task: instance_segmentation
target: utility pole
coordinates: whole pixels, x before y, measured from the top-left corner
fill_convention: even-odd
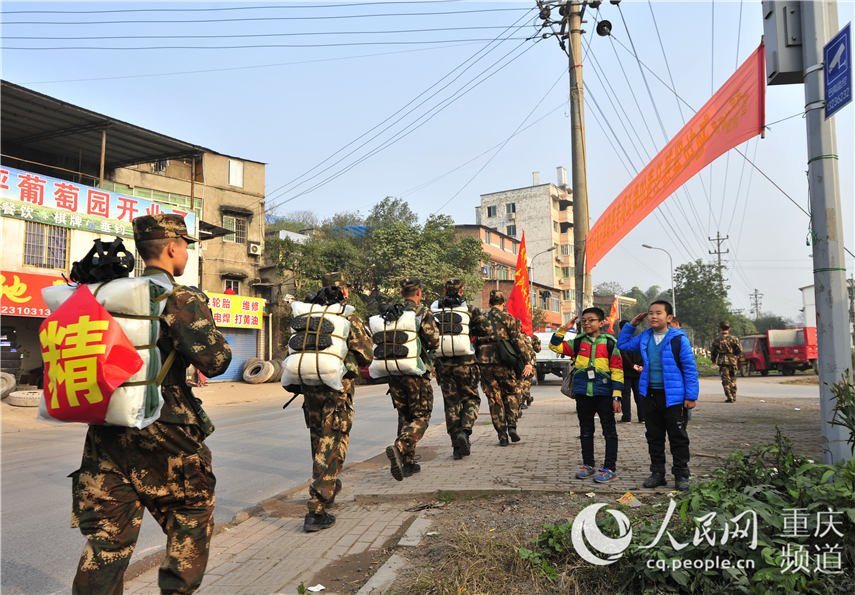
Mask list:
[[[585,246],[589,228],[583,96],[582,57],[582,27],[585,8],[589,5],[593,8],[598,8],[602,0],[537,0],[544,29],[553,25],[561,25],[558,31],[552,30],[569,59],[571,134],[571,161],[573,213],[575,305],[577,315],[585,308],[593,305],[593,292],[590,274],[586,272],[585,261]],[[551,10],[556,7],[560,10],[561,20],[551,20]]]
[[[848,429],[830,424],[834,416],[834,402],[830,387],[841,380],[845,371],[851,366],[848,325],[848,309],[846,285],[836,140],[834,120],[824,118],[823,46],[838,31],[837,2],[801,2],[802,50],[804,71],[805,119],[806,123],[808,179],[811,219],[815,295],[817,318],[820,388],[824,458],[826,464],[849,460],[852,455],[847,443]]]
[[[724,286],[724,278],[722,266],[722,254],[729,254],[729,249],[722,252],[721,247],[722,243],[729,238],[729,236],[721,237],[718,230],[715,238],[708,237],[709,241],[716,243],[716,249],[708,251],[710,255],[716,255],[717,259],[717,269],[722,287]]]
[[[762,302],[761,302],[763,294],[759,292],[759,290],[755,288],[753,293],[748,295],[751,301],[752,307],[754,314],[755,320],[759,318],[761,310]]]

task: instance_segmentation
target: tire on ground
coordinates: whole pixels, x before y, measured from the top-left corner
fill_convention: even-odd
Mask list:
[[[283,370],[281,362],[277,360],[270,360],[270,362],[274,367],[274,371],[270,379],[266,382],[278,382],[281,378],[282,372]]]
[[[2,390],[0,390],[0,398],[4,398],[8,396],[14,390],[17,385],[16,380],[14,375],[7,373],[2,373],[0,376],[0,387],[2,387]]]
[[[23,407],[37,407],[41,400],[43,391],[39,389],[34,390],[30,390],[14,391],[9,394],[6,401],[11,405]]]
[[[245,373],[248,368],[253,365],[259,362],[260,362],[264,361],[260,358],[254,357],[245,361],[242,367],[242,374]]]
[[[267,382],[274,373],[274,367],[272,363],[268,361],[259,361],[246,368],[243,374],[243,380],[248,383],[257,384]]]

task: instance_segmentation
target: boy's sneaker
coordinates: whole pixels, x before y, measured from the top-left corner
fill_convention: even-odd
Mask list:
[[[604,483],[612,480],[616,478],[616,472],[612,470],[605,468],[601,468],[593,480],[599,483]]]
[[[575,478],[578,479],[585,479],[595,474],[596,470],[591,466],[587,465],[583,465],[580,470],[580,471],[576,473]]]

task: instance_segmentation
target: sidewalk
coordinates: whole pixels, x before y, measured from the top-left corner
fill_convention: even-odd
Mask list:
[[[572,401],[560,395],[557,385],[535,386],[535,401],[518,423],[522,441],[500,449],[484,402],[472,436],[472,456],[453,461],[450,442],[443,425],[431,427],[417,448],[423,471],[399,483],[390,476],[387,459],[382,453],[366,462],[347,463],[341,477],[344,486],[332,510],[338,520],[332,528],[308,535],[302,531],[306,494],[306,485],[267,501],[247,513],[245,519],[213,536],[211,555],[200,593],[296,593],[301,581],[306,587],[320,583],[327,587],[323,593],[353,593],[365,581],[342,583],[341,575],[371,577],[371,568],[385,561],[391,548],[418,544],[430,521],[419,510],[438,499],[440,492],[468,494],[526,491],[560,492],[581,487],[571,479],[579,464],[578,423]],[[776,425],[793,441],[798,451],[821,459],[818,399],[777,399],[743,398],[735,404],[725,404],[720,394],[703,395],[688,428],[691,438],[693,482],[699,480],[731,452],[773,440]],[[618,478],[605,485],[585,484],[599,498],[671,489],[645,490],[639,486],[648,474],[649,461],[643,423],[618,424],[620,443]],[[126,594],[158,593],[156,567],[125,583]],[[359,592],[383,593],[381,575],[394,573],[382,572]],[[603,445],[598,424],[596,450],[601,458]],[[391,568],[401,559],[394,555],[383,569]],[[442,419],[443,411],[433,411],[434,419]]]

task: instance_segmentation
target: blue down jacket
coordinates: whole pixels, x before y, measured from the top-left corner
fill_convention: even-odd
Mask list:
[[[682,404],[684,400],[697,400],[699,392],[699,384],[697,368],[693,352],[688,338],[682,329],[669,328],[663,341],[662,358],[663,374],[667,406]],[[639,392],[646,397],[649,378],[649,369],[648,346],[653,340],[653,330],[649,328],[633,338],[636,328],[630,324],[625,324],[618,338],[617,346],[620,351],[640,353],[644,362],[639,382]],[[675,360],[673,348],[671,344],[674,339],[679,341],[679,352],[680,367]]]

